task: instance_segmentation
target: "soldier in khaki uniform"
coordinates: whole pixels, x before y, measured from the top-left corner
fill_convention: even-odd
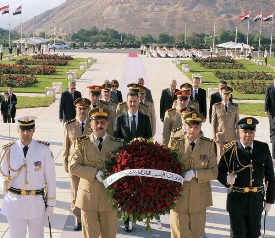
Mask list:
[[[141,88],[139,92],[139,103],[141,103],[149,106],[149,109],[150,115],[148,115],[150,119],[152,128],[152,134],[154,137],[156,130],[156,121],[155,110],[154,103],[153,101],[146,98],[146,87],[141,86]]]
[[[89,97],[91,101],[91,105],[90,108],[92,109],[98,107],[104,107],[105,104],[106,106],[106,104],[99,100],[101,94],[101,90],[104,88],[101,86],[96,85],[92,85],[87,87],[89,90]]]
[[[181,151],[179,158],[184,167],[186,172],[185,175],[180,198],[176,202],[176,207],[170,213],[172,238],[200,238],[204,233],[206,218],[206,208],[213,205],[212,202],[212,198],[210,181],[216,179],[218,175],[218,171],[215,151],[214,150],[214,145],[213,141],[207,138],[199,136],[201,129],[201,125],[204,118],[203,114],[195,112],[184,115],[186,134],[184,136],[171,138],[169,145],[169,147],[178,149]]]
[[[117,100],[111,99],[111,84],[103,84],[101,93],[102,95],[102,99],[98,100],[102,103],[101,106],[110,110],[110,114],[108,119],[109,123],[108,130],[107,128],[107,133],[110,135],[112,135],[114,131],[114,128],[116,116],[116,111],[118,104]]]
[[[223,154],[223,146],[227,143],[238,139],[238,129],[236,124],[239,119],[239,108],[231,103],[229,100],[231,96],[233,89],[228,86],[221,88],[222,98],[222,102],[214,104],[212,108],[212,130],[214,139],[216,143],[217,149],[217,155],[218,161]]]
[[[167,146],[169,142],[172,129],[177,128],[182,126],[181,114],[181,110],[187,106],[188,101],[187,101],[189,96],[191,95],[190,92],[191,91],[178,91],[174,94],[177,96],[177,107],[169,109],[165,112],[163,128],[163,144]]]
[[[89,133],[90,126],[90,122],[88,116],[89,109],[91,104],[91,100],[84,98],[80,98],[73,101],[76,108],[76,112],[77,118],[67,121],[64,125],[64,129],[63,152],[63,162],[64,168],[67,173],[69,172],[69,158],[72,153],[74,148],[73,149],[74,140],[78,137],[85,134]],[[74,176],[70,174],[71,180],[71,206],[75,219],[75,223],[74,230],[77,231],[81,229],[81,213],[80,209],[75,206],[76,197],[79,183],[79,177]]]
[[[91,119],[91,125],[93,132],[90,136],[86,135],[79,137],[75,140],[74,152],[71,158],[70,170],[72,174],[80,178],[80,180],[76,202],[76,206],[81,209],[82,228],[83,238],[98,238],[99,236],[102,238],[115,238],[116,236],[118,224],[118,219],[116,216],[116,211],[112,209],[111,203],[109,201],[109,192],[105,189],[101,175],[103,174],[100,170],[105,166],[106,152],[117,152],[118,150],[123,144],[121,140],[110,136],[106,133],[109,124],[108,119],[110,112],[107,108],[94,108],[89,112],[89,116]]]
[[[188,83],[185,83],[180,86],[180,90],[185,91],[190,91],[190,95],[188,98],[188,102],[187,106],[189,107],[193,107],[195,110],[199,112],[199,104],[200,103],[196,102],[190,98],[191,97],[192,89],[192,85]],[[177,105],[177,101],[175,100],[172,107],[176,107]]]

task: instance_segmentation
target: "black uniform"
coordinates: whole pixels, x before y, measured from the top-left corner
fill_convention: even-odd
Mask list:
[[[227,210],[230,216],[230,220],[234,238],[243,238],[248,237],[255,238],[260,236],[261,224],[261,219],[264,203],[263,177],[266,184],[268,181],[268,188],[266,192],[266,202],[273,204],[275,195],[274,174],[271,156],[268,145],[265,143],[253,140],[253,145],[252,154],[248,154],[240,142],[241,141],[234,141],[229,143],[224,146],[225,152],[219,163],[219,172],[218,179],[220,183],[229,188],[230,186],[227,182],[227,174],[234,172],[237,176],[232,188],[227,198]]]
[[[11,112],[10,111],[11,115],[11,122],[14,123],[15,123],[16,110],[17,98],[15,94],[11,94],[10,96],[9,94],[8,101],[9,105]]]

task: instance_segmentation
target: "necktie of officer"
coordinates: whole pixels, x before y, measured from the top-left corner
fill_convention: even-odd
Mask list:
[[[96,108],[96,104],[93,104],[93,108]]]
[[[192,141],[190,144],[191,146],[192,151],[193,150],[195,146],[195,142]]]
[[[131,124],[131,132],[134,139],[136,136],[136,122],[135,117],[137,116],[133,115],[132,118],[133,118]]]
[[[25,159],[26,158],[27,152],[29,147],[28,146],[24,146],[23,151]]]
[[[71,95],[74,102],[74,94],[72,92]]]
[[[246,152],[250,155],[251,153],[252,155],[251,150],[252,148],[249,146],[247,147],[245,147]]]
[[[103,138],[97,138],[97,139],[99,142],[98,147],[101,152],[102,146]]]
[[[81,129],[83,135],[84,129],[84,127],[85,123],[83,121],[82,124]]]
[[[227,104],[225,104],[225,109],[227,113],[228,108]]]
[[[196,88],[194,91],[194,100],[197,101],[198,101],[198,92]]]

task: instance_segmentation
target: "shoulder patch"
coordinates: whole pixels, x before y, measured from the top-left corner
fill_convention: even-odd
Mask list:
[[[147,99],[146,97],[146,100],[153,103],[153,100],[151,99]]]
[[[142,102],[140,102],[140,104],[145,106],[148,107],[149,107],[149,105]]]
[[[172,132],[176,132],[182,129],[182,126],[177,128],[172,129]]]
[[[84,136],[80,136],[76,138],[77,141],[81,141],[89,138],[89,135],[82,135]]]
[[[50,146],[50,143],[38,140],[36,140],[38,143],[43,144],[47,146]]]
[[[177,100],[174,100],[174,102],[177,102]]]
[[[177,108],[171,108],[166,110],[168,111],[169,112],[176,109]]]
[[[69,124],[75,121],[77,119],[73,119],[69,120],[65,120],[67,121],[64,123]]]
[[[228,152],[227,151],[235,146],[237,146],[237,141],[235,140],[236,141],[232,141],[228,143],[223,146],[224,148],[224,152]]]
[[[208,141],[213,142],[213,139],[212,139],[205,137],[200,137],[200,139]]]
[[[111,99],[112,102],[117,103],[119,102],[113,99]]]
[[[120,105],[126,104],[126,101],[122,102],[118,104]]]
[[[124,140],[124,139],[119,138],[111,136],[110,137],[113,141],[122,142],[123,144]]]
[[[184,140],[184,136],[180,136],[182,137],[171,137],[171,141],[180,141]]]
[[[233,105],[237,107],[238,107],[238,104],[236,103],[230,103]]]
[[[7,144],[2,146],[2,149],[5,149],[9,147],[15,143],[15,141],[13,141]]]
[[[110,104],[109,103],[101,99],[99,101],[104,104],[106,105]]]
[[[222,103],[223,102],[217,102],[219,103],[214,103],[215,107],[216,106]]]

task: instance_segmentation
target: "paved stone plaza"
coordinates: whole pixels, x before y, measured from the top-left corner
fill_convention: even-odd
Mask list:
[[[188,78],[179,71],[170,58],[148,58],[144,55],[137,58],[128,57],[128,53],[102,53],[87,51],[83,52],[75,51],[68,51],[65,53],[77,57],[93,57],[98,60],[77,81],[76,89],[82,93],[83,97],[88,97],[88,91],[86,87],[94,84],[101,85],[106,79],[110,80],[115,79],[119,81],[124,100],[127,92],[126,84],[135,82],[138,77],[143,77],[145,80],[145,85],[151,89],[155,104],[157,120],[157,132],[154,140],[162,141],[162,123],[159,118],[159,103],[162,89],[167,88],[171,79],[177,79],[178,86],[185,82],[191,82]],[[59,94],[56,101],[49,107],[43,108],[30,108],[17,110],[17,116],[26,115],[30,115],[37,116],[36,125],[36,131],[34,135],[34,139],[50,142],[56,164],[57,203],[52,220],[52,230],[54,238],[59,238],[82,237],[81,232],[74,232],[73,227],[74,223],[72,214],[70,211],[70,180],[68,175],[63,168],[63,153],[62,149],[63,139],[63,124],[59,122],[58,113],[59,108],[60,94]],[[225,208],[227,190],[216,181],[212,181],[213,199],[214,205],[207,210],[206,236],[209,238],[224,237],[229,237],[229,217]],[[153,233],[145,233],[143,222],[135,225],[131,233],[124,232],[122,222],[119,223],[118,233],[117,237],[161,237],[166,238],[170,237],[169,213],[161,218],[163,225],[161,230],[157,228],[156,221],[152,222]],[[18,138],[15,125],[3,124],[1,120],[0,135],[0,146]],[[256,117],[260,122],[256,134],[256,139],[262,141],[269,143],[269,124],[267,118]],[[275,206],[273,206],[267,219],[267,226],[266,237],[275,237]],[[9,238],[9,232],[6,218],[0,215],[0,237]],[[203,126],[203,131],[206,137],[212,137],[210,124],[207,119]],[[47,224],[45,219],[45,237],[50,237]],[[1,208],[3,195],[1,190],[0,197],[0,206]]]

